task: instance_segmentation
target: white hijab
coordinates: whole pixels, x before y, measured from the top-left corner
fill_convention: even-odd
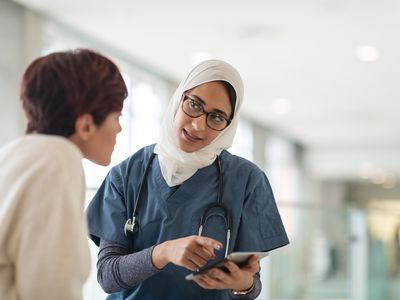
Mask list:
[[[243,83],[238,71],[229,64],[220,60],[206,60],[194,67],[182,81],[175,92],[170,101],[162,124],[161,137],[159,142],[153,151],[158,155],[160,164],[161,172],[169,187],[175,186],[180,184],[190,177],[199,169],[211,165],[222,150],[231,147],[236,132],[243,95]],[[173,125],[176,113],[180,106],[181,99],[184,92],[204,83],[217,80],[226,81],[232,85],[236,93],[236,101],[233,120],[227,128],[222,131],[210,144],[199,150],[191,153],[184,152],[179,147],[173,131]]]

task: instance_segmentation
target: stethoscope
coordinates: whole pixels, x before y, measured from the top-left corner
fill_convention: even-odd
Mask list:
[[[226,243],[225,256],[227,256],[230,243],[230,238],[232,226],[232,221],[231,214],[228,208],[222,203],[223,193],[223,178],[221,170],[221,165],[219,156],[216,157],[215,163],[217,168],[219,181],[218,186],[218,194],[217,201],[208,205],[205,209],[201,217],[198,233],[199,236],[201,236],[204,227],[206,223],[209,216],[209,212],[216,209],[221,209],[224,213],[225,217],[223,217],[225,221],[227,233],[226,236]],[[152,162],[156,154],[153,152],[147,164],[142,178],[140,182],[139,188],[135,202],[134,207],[132,214],[132,219],[129,218],[126,222],[124,228],[124,232],[127,237],[132,237],[139,229],[139,225],[137,221],[137,211],[142,192],[143,185],[145,181]]]

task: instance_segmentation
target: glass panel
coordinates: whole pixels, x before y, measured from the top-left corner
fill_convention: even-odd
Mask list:
[[[368,300],[381,299],[394,300],[400,299],[400,204],[399,200],[380,200],[378,201],[372,201],[368,206],[368,226],[370,238],[369,239],[369,255]]]
[[[250,123],[244,120],[245,119],[240,119],[235,137],[233,143],[232,148],[228,149],[231,153],[242,157],[247,159],[251,161],[253,160],[253,138],[252,129]]]
[[[295,228],[289,235],[290,245],[272,252],[271,256],[262,262],[263,293],[256,299],[263,300],[272,299],[276,300],[293,299],[318,299],[331,300],[335,299],[370,300],[396,300],[400,298],[400,213],[398,200],[392,202],[385,208],[374,205],[361,209],[353,209],[348,206],[342,210],[336,208],[301,204],[284,204],[280,203],[279,208],[286,224],[285,216],[289,215],[294,216]]]
[[[157,95],[152,85],[147,82],[142,81],[134,83],[132,90],[132,97],[133,99],[131,109],[131,142],[130,149],[134,152],[147,145],[152,144],[158,141],[160,127],[164,105],[162,100]]]
[[[264,297],[257,298],[260,299],[349,299],[348,248],[348,220],[347,212],[338,210],[332,210],[328,208],[292,204],[286,205],[281,204],[279,208],[284,222],[295,222],[296,226],[289,233],[290,245],[272,252],[271,259],[268,265],[263,264],[262,269],[269,268],[269,282],[262,283],[269,292],[269,296],[264,293]],[[286,215],[294,217],[294,220],[285,220]]]

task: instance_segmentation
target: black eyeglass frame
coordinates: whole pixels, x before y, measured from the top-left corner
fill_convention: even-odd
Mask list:
[[[232,121],[232,118],[227,118],[216,112],[210,111],[212,112],[207,112],[204,108],[203,104],[201,103],[197,100],[192,98],[186,94],[183,94],[182,100],[181,103],[181,108],[183,112],[187,115],[192,118],[197,118],[203,116],[201,115],[205,115],[206,117],[206,125],[211,129],[217,131],[221,131],[225,129],[229,126]],[[202,110],[200,114],[196,116],[193,116],[186,112],[183,107],[183,103],[188,100],[190,100],[195,102],[198,103]],[[208,116],[211,114],[216,114],[220,117],[226,121],[226,125],[224,128],[220,129],[216,129],[211,127],[208,123]]]

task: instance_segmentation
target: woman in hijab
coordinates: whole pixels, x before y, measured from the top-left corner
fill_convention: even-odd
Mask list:
[[[108,299],[255,299],[261,291],[258,257],[253,255],[245,266],[240,267],[231,261],[225,261],[225,270],[213,268],[193,281],[184,280],[187,274],[234,251],[268,251],[288,244],[288,239],[277,208],[270,185],[264,173],[252,163],[225,150],[231,146],[237,128],[243,95],[243,85],[239,73],[228,63],[218,60],[208,60],[197,65],[180,84],[171,100],[164,119],[160,140],[157,144],[145,147],[112,169],[101,186],[88,208],[89,230],[91,238],[100,248],[98,258],[98,280],[103,289],[110,294]]]

